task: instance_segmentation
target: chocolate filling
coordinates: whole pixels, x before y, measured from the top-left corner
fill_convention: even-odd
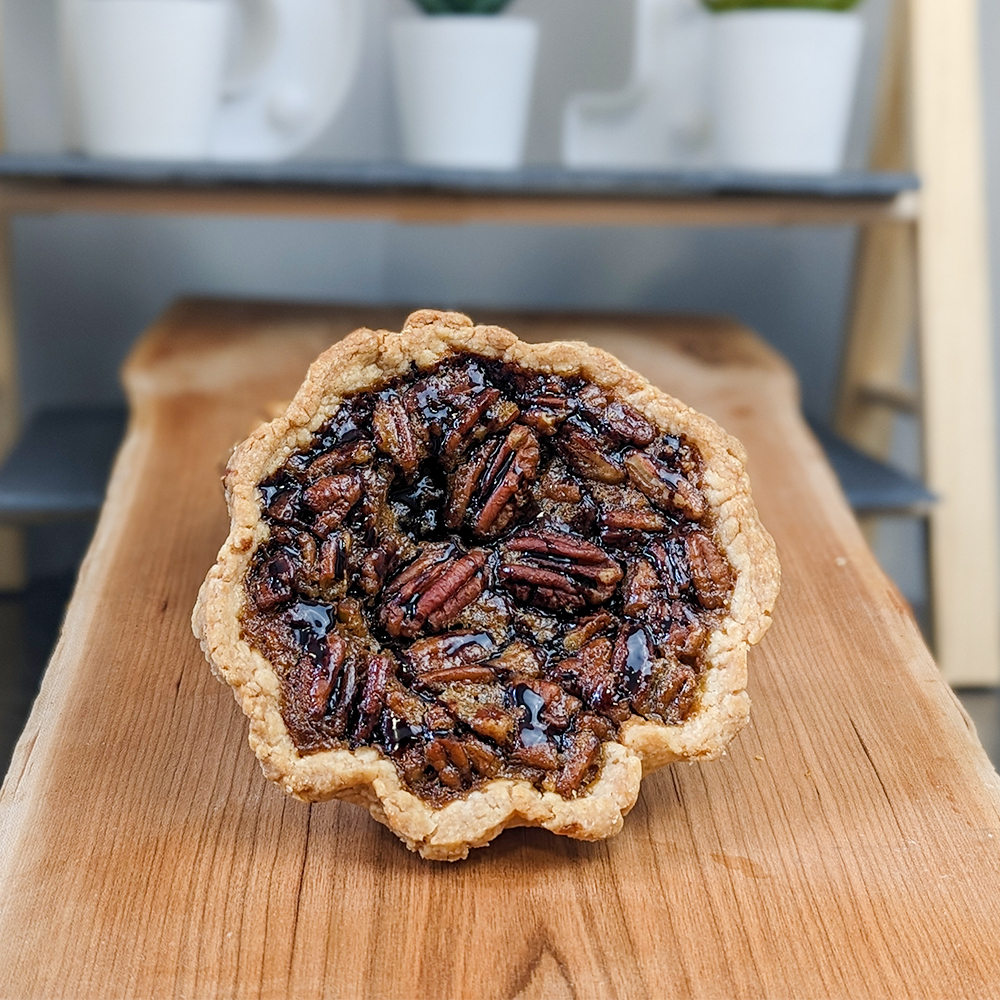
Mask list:
[[[345,399],[335,416],[258,489],[270,539],[257,551],[246,579],[243,637],[269,659],[281,678],[283,718],[299,752],[373,745],[394,763],[405,787],[438,806],[496,777],[513,777],[569,798],[585,789],[600,772],[602,747],[632,714],[671,725],[682,724],[697,702],[706,640],[729,606],[734,573],[713,539],[713,516],[700,489],[703,461],[693,441],[659,432],[642,415],[583,377],[553,377],[469,354],[458,354]]]

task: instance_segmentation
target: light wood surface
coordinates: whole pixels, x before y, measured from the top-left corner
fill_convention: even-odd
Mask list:
[[[953,684],[995,684],[1000,682],[1000,561],[993,360],[987,260],[986,211],[978,49],[977,0],[910,0],[914,159],[923,184],[917,242],[919,271],[920,353],[924,418],[925,473],[928,486],[941,498],[931,513],[930,548],[935,651],[944,673]]]
[[[720,421],[745,441],[761,516],[777,540],[785,578],[773,628],[751,657],[752,724],[717,763],[676,766],[649,778],[621,836],[592,846],[518,829],[456,866],[422,862],[352,805],[297,803],[263,780],[246,742],[246,726],[228,691],[212,678],[187,624],[196,590],[228,528],[218,478],[228,450],[275,400],[289,397],[317,352],[360,322],[398,327],[400,313],[188,303],[175,308],[140,344],[126,368],[133,418],[56,653],[0,795],[0,996],[24,998],[413,997],[993,997],[1000,978],[1000,784],[962,711],[937,671],[907,610],[868,552],[829,468],[798,415],[795,383],[787,367],[747,331],[727,323],[510,318],[511,326],[530,338],[581,337],[603,346]]]
[[[406,224],[457,224],[472,223],[589,226],[618,226],[839,225],[915,218],[919,210],[919,192],[907,191],[890,198],[842,198],[763,196],[677,197],[530,196],[408,191],[358,192],[312,189],[227,185],[207,186],[106,183],[82,181],[23,180],[8,178],[0,181],[0,206],[13,213],[92,212],[119,214],[191,214],[380,219]]]

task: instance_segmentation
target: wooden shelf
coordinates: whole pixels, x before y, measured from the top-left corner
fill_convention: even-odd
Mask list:
[[[753,174],[718,170],[658,172],[582,171],[537,167],[508,172],[432,170],[397,164],[337,164],[301,161],[274,165],[113,161],[74,156],[26,156],[0,155],[0,203],[8,213],[63,211],[127,213],[247,214],[322,217],[362,217],[435,224],[481,222],[548,225],[601,226],[850,224],[915,219],[919,206],[917,177],[907,173],[861,172],[826,176]]]

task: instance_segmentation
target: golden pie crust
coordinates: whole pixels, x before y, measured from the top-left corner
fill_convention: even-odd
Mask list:
[[[773,541],[760,522],[751,495],[743,446],[710,419],[661,391],[606,352],[578,341],[528,345],[498,326],[477,326],[461,314],[423,310],[410,315],[401,333],[360,329],[330,348],[315,361],[285,413],[259,428],[233,452],[225,480],[232,529],[201,589],[193,616],[193,629],[217,677],[231,686],[237,701],[250,721],[249,740],[265,775],[305,802],[340,799],[366,806],[372,816],[427,859],[458,860],[512,826],[536,826],[574,838],[593,841],[617,834],[638,796],[642,776],[673,761],[717,758],[748,719],[747,652],[765,633],[778,592],[780,572]],[[577,798],[564,798],[520,780],[496,779],[440,807],[433,807],[403,786],[393,763],[373,747],[300,753],[290,737],[281,713],[281,683],[270,662],[241,637],[241,616],[246,598],[245,578],[257,548],[268,540],[270,528],[263,519],[257,486],[297,451],[309,448],[314,432],[334,415],[345,396],[378,386],[415,366],[427,369],[454,352],[468,352],[560,376],[583,376],[641,413],[663,433],[686,436],[698,446],[704,462],[702,490],[714,514],[714,538],[735,571],[735,584],[728,612],[709,638],[698,705],[683,724],[670,726],[634,716],[623,724],[616,742],[605,742],[600,776]]]

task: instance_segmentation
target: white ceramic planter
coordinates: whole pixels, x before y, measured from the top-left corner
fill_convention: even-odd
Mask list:
[[[405,159],[411,163],[429,166],[492,169],[514,169],[523,161],[538,42],[538,25],[532,20],[486,15],[435,15],[397,20],[391,26],[396,88]]]
[[[862,19],[854,13],[807,10],[761,10],[723,12],[713,16],[713,102],[718,160],[722,166],[757,171],[793,173],[829,173],[841,170],[853,103],[864,34]]]

